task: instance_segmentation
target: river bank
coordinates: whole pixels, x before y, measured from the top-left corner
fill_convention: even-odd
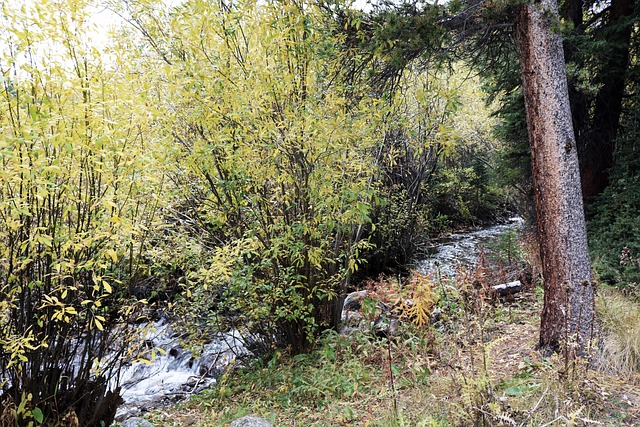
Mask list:
[[[151,361],[144,363],[137,363],[127,368],[120,377],[123,393],[124,404],[119,408],[116,420],[121,421],[134,416],[138,416],[156,408],[162,408],[188,398],[194,394],[213,385],[229,365],[234,364],[240,359],[246,360],[252,356],[244,337],[238,330],[219,335],[212,341],[203,347],[199,355],[195,355],[184,347],[178,334],[167,320],[159,320],[146,333],[145,340],[151,348],[155,349],[155,357]],[[470,267],[477,261],[478,251],[482,245],[487,244],[508,232],[514,232],[523,224],[520,218],[512,218],[509,222],[467,232],[454,233],[446,237],[436,240],[428,256],[418,262],[416,270],[421,274],[451,276],[460,266]]]
[[[442,276],[417,282],[426,301],[432,301],[439,317],[419,326],[406,318],[393,336],[355,330],[347,336],[327,332],[310,354],[292,356],[283,349],[264,359],[257,359],[244,368],[228,372],[215,385],[181,404],[149,413],[147,418],[157,426],[178,426],[227,427],[232,420],[247,414],[264,418],[277,427],[307,426],[312,427],[329,427],[490,426],[594,425],[631,426],[640,424],[640,376],[633,372],[620,373],[608,355],[597,355],[608,365],[606,369],[594,370],[585,365],[567,366],[561,356],[545,357],[537,351],[542,294],[537,286],[505,300],[486,298],[472,292],[478,282],[482,289],[490,285],[489,278],[498,274],[487,270],[491,266],[480,266],[455,279]],[[608,305],[607,301],[621,299],[608,294],[599,300],[599,313],[603,319],[619,317],[623,311],[637,314],[640,307],[626,301],[624,307]],[[378,290],[386,285],[392,296],[397,288],[397,279],[383,278],[378,281]],[[603,330],[610,337],[610,328]]]

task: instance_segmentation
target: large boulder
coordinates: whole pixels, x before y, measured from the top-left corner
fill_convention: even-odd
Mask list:
[[[261,418],[249,416],[245,416],[232,422],[229,427],[273,427],[273,425],[267,421]]]

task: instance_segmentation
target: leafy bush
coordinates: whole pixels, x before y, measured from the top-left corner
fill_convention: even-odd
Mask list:
[[[120,399],[116,375],[129,356],[130,330],[116,325],[137,315],[137,303],[129,297],[132,277],[138,268],[139,243],[153,215],[155,178],[140,182],[148,165],[140,130],[146,121],[124,103],[128,94],[120,69],[106,69],[82,41],[84,28],[77,21],[84,13],[81,6],[62,11],[54,10],[53,4],[4,7],[0,44],[12,47],[2,53],[3,72],[0,117],[0,378],[0,419],[11,424],[74,422],[89,426],[111,422]]]
[[[459,69],[435,72],[409,68],[400,80],[393,96],[393,107],[389,116],[379,159],[381,171],[380,184],[380,198],[382,202],[374,207],[373,216],[375,227],[371,234],[376,247],[367,271],[371,275],[386,273],[385,269],[410,264],[428,237],[444,234],[452,229],[494,221],[512,208],[508,193],[498,181],[494,166],[501,147],[492,134],[492,127],[496,122],[490,116],[491,105],[485,105],[485,95],[477,86],[477,80],[466,77],[466,69],[460,65]]]
[[[156,38],[156,46],[167,46],[165,56],[155,56],[156,61],[144,72],[156,77],[154,93],[168,94],[159,103],[148,100],[162,124],[156,136],[165,140],[173,159],[169,171],[174,187],[175,202],[167,214],[166,234],[151,253],[162,271],[179,260],[185,294],[177,298],[176,309],[201,319],[193,330],[197,335],[202,324],[219,322],[220,308],[241,316],[245,326],[268,325],[298,353],[307,348],[320,328],[337,324],[341,307],[337,298],[362,262],[362,255],[370,246],[365,237],[376,192],[373,154],[384,108],[378,100],[368,98],[351,107],[347,95],[349,88],[340,83],[339,53],[333,49],[335,41],[315,4],[238,2],[231,5],[187,1],[165,14],[163,8],[132,4],[131,18]]]

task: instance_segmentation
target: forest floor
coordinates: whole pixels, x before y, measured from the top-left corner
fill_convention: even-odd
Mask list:
[[[440,298],[438,302],[442,309],[440,318],[420,327],[405,321],[392,338],[379,337],[367,330],[344,336],[333,333],[322,336],[315,350],[308,354],[293,356],[284,351],[277,351],[271,356],[230,372],[221,378],[214,387],[174,407],[153,412],[146,417],[157,426],[226,426],[234,419],[246,415],[264,417],[276,427],[311,426],[543,426],[640,426],[640,375],[629,368],[629,363],[638,365],[637,354],[626,355],[623,363],[611,360],[606,356],[595,356],[591,363],[569,363],[557,354],[546,358],[536,349],[542,300],[540,289],[531,289],[506,302],[486,300],[465,305],[462,297]],[[626,306],[632,316],[638,306]],[[621,300],[613,291],[607,291],[611,298]],[[606,305],[599,304],[600,310],[607,310]]]

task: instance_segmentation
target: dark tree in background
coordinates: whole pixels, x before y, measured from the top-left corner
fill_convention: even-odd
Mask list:
[[[600,3],[592,1],[572,0],[564,0],[561,10],[561,15],[571,28],[567,35],[564,47],[567,61],[575,73],[570,80],[570,94],[574,124],[577,134],[581,170],[583,197],[588,204],[607,187],[614,162],[615,151],[621,147],[616,147],[616,140],[619,134],[624,108],[625,93],[632,79],[632,64],[633,34],[637,32],[638,7],[635,0],[612,0]]]
[[[481,0],[451,3],[448,10],[430,7],[428,13],[421,14],[419,8],[390,5],[374,11],[367,21],[373,42],[365,47],[378,46],[384,51],[389,46],[385,57],[396,59],[382,65],[376,64],[384,79],[393,79],[407,63],[438,59],[452,62],[461,59],[472,60],[480,70],[493,73],[495,87],[508,92],[509,111],[526,105],[526,117],[531,154],[537,216],[537,228],[540,240],[545,285],[545,304],[542,316],[540,343],[542,347],[558,351],[566,348],[567,339],[575,340],[580,347],[586,345],[593,332],[594,320],[594,298],[578,163],[578,152],[585,153],[586,135],[595,133],[594,98],[577,84],[593,83],[594,76],[578,76],[572,80],[571,94],[584,97],[583,106],[586,115],[580,117],[580,140],[574,134],[563,51],[562,26],[555,0],[526,4],[485,2]],[[576,3],[573,9],[564,7],[565,12],[581,18],[588,6]],[[584,37],[575,37],[575,42],[597,47],[593,34],[584,33]],[[524,99],[513,95],[519,92],[520,80],[513,76],[520,69]],[[432,41],[415,44],[435,34],[446,34],[436,42]],[[609,171],[606,167],[593,166],[601,178]],[[611,149],[604,142],[588,145],[606,151]],[[608,20],[588,23],[593,27],[607,27]],[[598,76],[606,71],[605,65],[594,67]],[[601,95],[615,105],[612,93]],[[582,52],[570,59],[586,61]],[[393,44],[380,36],[393,34]],[[414,35],[419,23],[420,37]],[[603,92],[608,84],[603,84],[598,91]],[[518,59],[520,67],[514,66],[513,61]],[[519,121],[525,115],[513,115]],[[606,160],[606,155],[602,154],[597,158]],[[589,54],[589,61],[596,57]],[[375,30],[382,27],[386,32]]]

